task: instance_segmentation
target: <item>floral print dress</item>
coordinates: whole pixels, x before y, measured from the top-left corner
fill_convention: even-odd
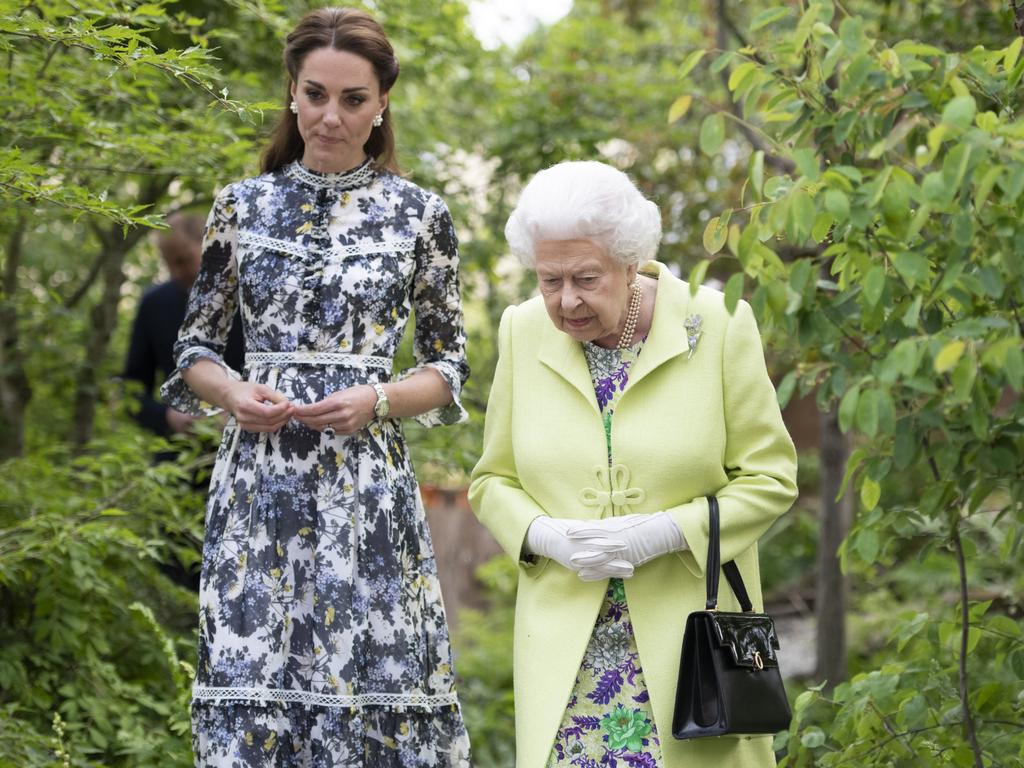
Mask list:
[[[631,623],[622,579],[611,578],[603,601],[548,763],[549,768],[576,766],[580,768],[660,768],[662,761],[659,742]],[[629,368],[642,350],[643,341],[626,350],[606,349],[586,342],[584,349],[604,423],[609,461],[612,465],[611,434],[614,409],[628,382]]]
[[[401,425],[397,420],[375,420],[354,436],[329,436],[293,420],[274,435],[242,431],[231,417],[227,422],[211,480],[202,565],[198,666],[193,695],[193,741],[197,765],[229,768],[362,766],[469,766],[469,743],[456,696],[450,646],[431,541]],[[417,418],[427,426],[456,423],[466,418],[458,397],[468,373],[459,290],[457,244],[449,213],[440,198],[368,163],[343,174],[318,174],[297,163],[229,186],[218,196],[209,218],[202,263],[175,350],[178,369],[163,387],[165,403],[191,414],[212,413],[187,387],[179,373],[204,358],[220,363],[231,318],[240,304],[247,352],[245,378],[275,388],[293,401],[310,404],[346,387],[390,380],[392,360],[412,311],[416,313],[414,348],[418,369],[429,366],[445,378],[455,402]]]

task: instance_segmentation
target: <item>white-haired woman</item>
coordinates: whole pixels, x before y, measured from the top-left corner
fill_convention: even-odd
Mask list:
[[[709,494],[721,502],[721,558],[737,562],[756,605],[761,603],[756,540],[795,500],[796,453],[781,418],[751,308],[742,301],[731,316],[719,292],[700,287],[695,294],[654,258],[661,237],[660,213],[621,172],[597,162],[566,162],[541,172],[527,185],[505,231],[512,250],[536,272],[541,296],[505,311],[499,330],[500,354],[487,412],[483,454],[474,471],[469,497],[479,517],[520,565],[515,636],[515,689],[518,767],[622,765],[634,768],[760,767],[774,764],[770,737],[675,741],[669,734],[685,616],[704,605]],[[736,609],[731,593],[723,592],[723,609]]]

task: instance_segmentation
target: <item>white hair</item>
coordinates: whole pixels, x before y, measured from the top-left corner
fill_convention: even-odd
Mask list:
[[[527,185],[505,227],[505,235],[511,249],[525,266],[533,267],[536,261],[535,244],[548,240],[587,239],[603,245],[612,257],[624,264],[636,264],[654,257],[662,236],[661,217],[658,207],[642,195],[626,174],[606,164],[594,161],[567,161],[538,172]]]

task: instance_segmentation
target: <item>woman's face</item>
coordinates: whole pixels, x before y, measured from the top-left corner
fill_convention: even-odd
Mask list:
[[[291,87],[292,97],[298,106],[297,122],[299,132],[305,144],[302,162],[311,169],[327,173],[346,171],[359,165],[365,158],[363,147],[370,135],[374,118],[387,107],[388,95],[380,92],[379,83],[370,61],[356,54],[327,47],[312,50],[304,59],[296,80]]]
[[[624,327],[630,291],[629,286],[636,274],[637,265],[625,265],[612,258],[604,246],[587,239],[539,241],[535,247],[538,284],[549,316],[556,327],[578,341],[598,342],[612,347],[617,343]]]

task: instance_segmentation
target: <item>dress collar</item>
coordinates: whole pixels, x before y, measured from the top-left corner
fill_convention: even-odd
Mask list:
[[[293,161],[285,169],[288,176],[294,180],[316,189],[328,189],[338,191],[348,190],[367,185],[377,177],[377,171],[373,164],[372,159],[368,158],[362,164],[350,170],[334,173],[326,173],[315,171],[303,165],[300,160]]]

